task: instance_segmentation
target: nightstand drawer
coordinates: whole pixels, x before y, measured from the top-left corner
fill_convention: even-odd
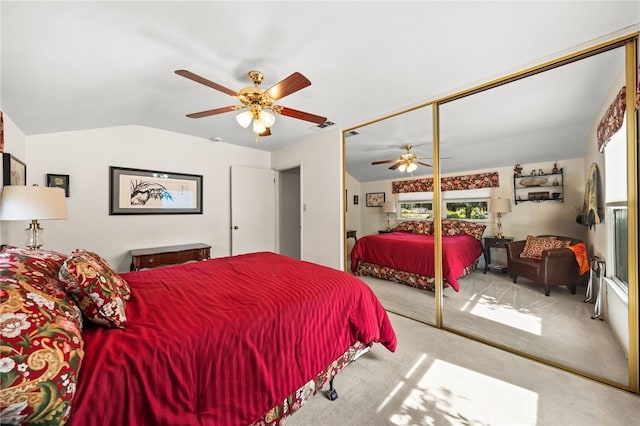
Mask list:
[[[136,270],[183,263],[190,261],[199,261],[209,259],[210,255],[210,246],[203,244],[190,244],[186,245],[161,247],[146,249],[130,250],[132,256],[131,271]]]

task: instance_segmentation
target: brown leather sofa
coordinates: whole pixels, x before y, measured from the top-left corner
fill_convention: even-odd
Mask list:
[[[519,256],[526,245],[526,240],[520,240],[506,244],[508,270],[515,284],[519,275],[540,284],[544,285],[546,297],[550,295],[550,286],[555,285],[564,285],[568,286],[572,294],[576,294],[576,286],[586,284],[588,274],[579,275],[579,266],[573,251],[567,248],[550,249],[542,251],[542,258],[539,260]],[[557,240],[570,241],[570,245],[574,245],[583,241],[569,237],[559,236],[555,235]],[[537,237],[549,237],[552,235],[541,235]]]

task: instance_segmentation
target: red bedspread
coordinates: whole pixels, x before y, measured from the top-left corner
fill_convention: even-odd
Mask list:
[[[132,296],[126,307],[128,321],[124,330],[95,327],[85,330],[85,356],[81,369],[70,425],[246,425],[256,421],[270,409],[311,379],[357,341],[366,343],[381,342],[391,351],[396,351],[396,336],[385,311],[372,291],[358,279],[344,272],[270,253],[255,253],[183,265],[122,274],[131,286]]]
[[[369,235],[358,239],[351,253],[351,266],[352,272],[356,272],[358,261],[362,261],[392,268],[429,277],[435,276],[434,259],[434,236],[404,232],[393,232],[385,234]],[[483,250],[480,241],[466,234],[451,236],[443,236],[443,277],[455,290],[459,292],[459,284],[457,280],[463,273],[465,268],[470,265],[482,254]]]

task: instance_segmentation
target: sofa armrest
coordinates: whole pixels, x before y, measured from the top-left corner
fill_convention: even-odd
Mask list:
[[[520,254],[523,250],[526,242],[525,240],[521,240],[519,241],[515,241],[510,243],[506,243],[505,246],[507,253],[507,257],[510,258],[519,258]]]

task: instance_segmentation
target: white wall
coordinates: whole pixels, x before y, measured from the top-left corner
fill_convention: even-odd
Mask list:
[[[302,202],[305,207],[302,216],[302,259],[343,270],[344,252],[342,233],[343,226],[342,161],[341,130],[331,128],[310,139],[281,149],[272,153],[271,167],[277,171],[300,165],[301,175]]]
[[[29,178],[31,171],[26,160],[26,138],[24,134],[16,125],[6,113],[3,113],[4,133],[5,144],[4,147],[4,152],[9,153],[27,164],[27,178]],[[19,245],[24,245],[26,237],[24,230],[27,227],[27,223],[4,222],[0,220],[0,243],[9,243],[9,241],[19,241]],[[2,177],[2,161],[0,161],[0,180]]]
[[[269,168],[270,164],[270,153],[147,127],[135,126],[116,127],[40,135],[27,137],[26,152],[28,183],[45,185],[46,173],[70,174],[70,196],[68,200],[69,220],[43,222],[45,248],[65,252],[78,248],[86,248],[100,253],[119,271],[129,270],[129,249],[200,242],[212,245],[211,257],[225,256],[230,254],[229,206],[230,166],[235,165]],[[189,215],[135,215],[109,216],[109,166],[116,166],[203,175],[203,214]],[[24,246],[23,233],[18,239],[12,238],[6,242]]]

